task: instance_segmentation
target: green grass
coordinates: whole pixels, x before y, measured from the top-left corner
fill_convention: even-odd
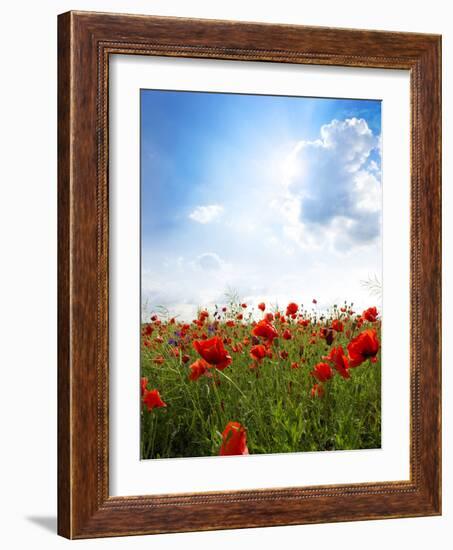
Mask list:
[[[167,321],[153,324],[152,336],[142,336],[141,375],[148,378],[148,390],[157,389],[167,406],[148,411],[143,405],[141,411],[141,458],[197,457],[218,455],[222,440],[222,432],[230,420],[240,422],[247,429],[247,443],[250,454],[379,448],[381,444],[381,375],[380,352],[375,363],[368,360],[358,367],[349,369],[351,379],[343,379],[336,373],[332,379],[322,384],[325,392],[323,397],[311,397],[311,389],[316,381],[310,373],[316,363],[320,362],[333,346],[342,345],[345,351],[349,341],[365,328],[374,328],[380,341],[380,321],[357,327],[357,316],[339,312],[335,307],[327,319],[311,317],[308,327],[299,326],[294,319],[282,327],[278,321],[274,324],[280,336],[288,326],[294,336],[291,340],[277,339],[272,346],[273,358],[266,357],[255,370],[248,367],[253,363],[249,353],[252,343],[243,346],[242,352],[232,352],[232,345],[251,337],[252,313],[233,328],[225,326],[225,320],[236,316],[240,308],[233,306],[224,314],[217,313],[218,324],[214,332],[207,332],[213,321],[212,315],[201,328],[191,324],[187,335],[181,340],[174,334],[181,331],[181,324]],[[194,382],[189,380],[189,367],[199,356],[191,343],[204,333],[209,337],[216,335],[232,339],[225,346],[234,361],[223,371],[209,369],[210,377],[203,376]],[[345,325],[344,332],[336,333],[331,347],[319,334],[321,327],[329,327],[334,318],[340,318]],[[278,356],[281,350],[288,352],[288,358],[283,360]],[[154,359],[162,354],[163,364],[155,364]],[[184,364],[181,357],[186,353],[191,359]],[[291,368],[291,362],[299,362],[300,368]],[[164,342],[155,341],[159,335]]]

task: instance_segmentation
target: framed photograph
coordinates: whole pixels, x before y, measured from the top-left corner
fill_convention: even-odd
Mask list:
[[[434,515],[441,514],[441,38],[435,35],[79,12],[59,15],[58,195],[59,213],[58,531],[67,539]]]

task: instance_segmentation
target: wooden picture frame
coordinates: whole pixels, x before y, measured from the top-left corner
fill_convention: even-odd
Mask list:
[[[80,12],[60,14],[58,24],[58,254],[59,258],[58,289],[58,533],[68,538],[80,538],[252,527],[436,515],[441,513],[441,120],[441,38],[435,35],[326,28]],[[108,387],[109,383],[108,236],[108,104],[109,58],[110,54],[185,57],[395,69],[410,71],[411,121],[411,234],[410,301],[411,305],[410,354],[411,421],[410,481],[151,496],[109,497],[109,462]]]

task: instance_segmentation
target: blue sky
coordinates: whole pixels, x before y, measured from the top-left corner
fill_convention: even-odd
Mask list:
[[[375,273],[381,279],[381,156],[380,152],[381,106],[379,101],[141,90],[141,197],[142,219],[142,297],[148,311],[163,305],[174,315],[191,319],[199,306],[207,307],[224,302],[225,290],[232,289],[252,305],[264,300],[282,306],[288,300],[310,304],[314,296],[322,308],[346,300],[365,306],[370,299],[360,282]]]

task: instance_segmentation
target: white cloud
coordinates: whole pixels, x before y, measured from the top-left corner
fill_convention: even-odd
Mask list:
[[[210,205],[198,206],[189,214],[189,218],[192,220],[202,224],[206,224],[211,222],[218,218],[223,212],[224,208],[218,204],[214,204]]]
[[[283,218],[284,234],[305,248],[313,248],[329,246],[333,249],[345,251],[358,245],[362,246],[374,242],[380,234],[381,188],[378,164],[374,161],[366,165],[373,150],[380,151],[380,136],[375,136],[364,119],[351,118],[342,121],[334,120],[320,128],[321,139],[299,142],[291,153],[292,161],[298,167],[293,169],[294,176],[286,183],[284,195],[274,202]]]

